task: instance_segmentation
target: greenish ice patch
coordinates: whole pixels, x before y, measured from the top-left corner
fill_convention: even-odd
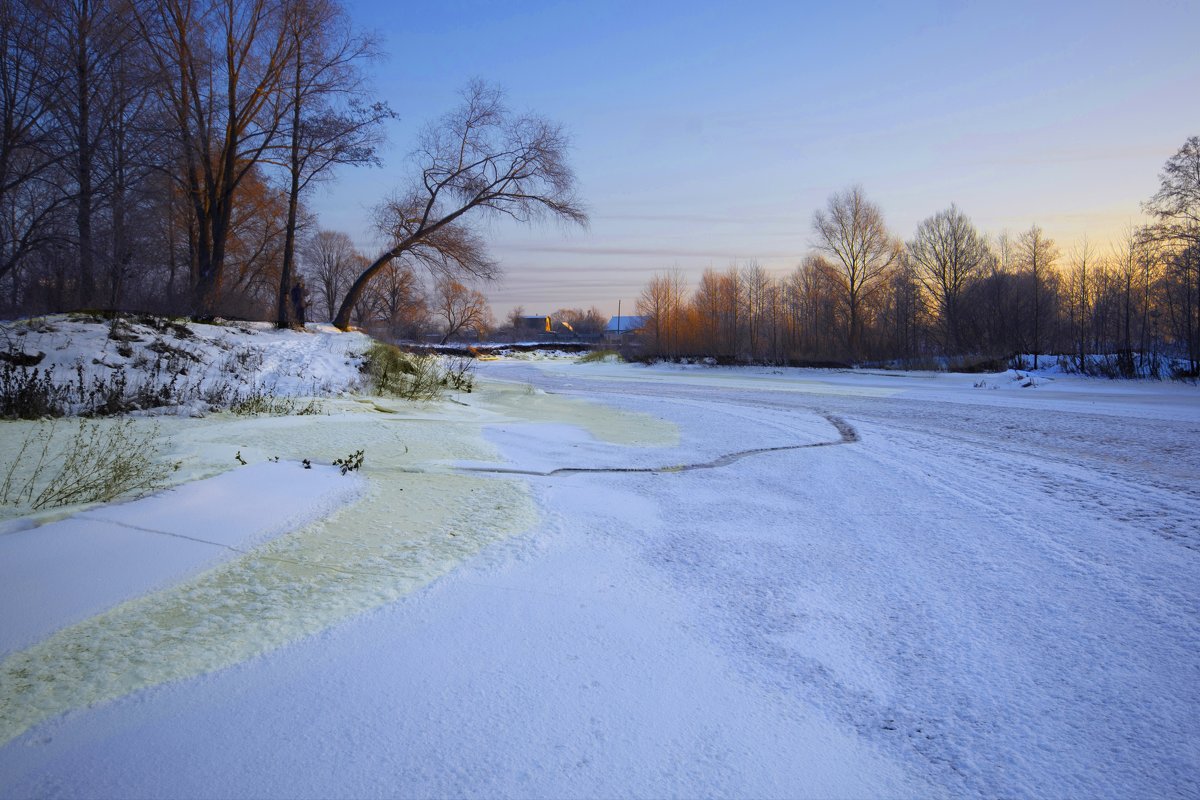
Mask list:
[[[670,421],[644,413],[627,411],[596,402],[544,392],[528,385],[493,382],[486,382],[481,390],[469,396],[467,402],[494,413],[498,416],[523,421],[567,424],[580,427],[599,440],[615,444],[646,447],[673,447],[679,444],[680,437],[678,427]]]

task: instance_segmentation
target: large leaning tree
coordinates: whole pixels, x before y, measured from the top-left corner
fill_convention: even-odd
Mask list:
[[[467,86],[461,106],[425,129],[414,157],[421,171],[412,184],[377,209],[377,223],[391,244],[354,280],[332,323],[343,331],[349,328],[353,307],[375,276],[397,258],[424,265],[437,279],[487,279],[495,276],[499,268],[489,256],[482,238],[469,224],[475,220],[499,215],[523,223],[547,218],[580,225],[587,224],[587,215],[576,195],[576,178],[566,159],[569,141],[559,126],[535,115],[515,115],[505,107],[502,91],[478,81]]]

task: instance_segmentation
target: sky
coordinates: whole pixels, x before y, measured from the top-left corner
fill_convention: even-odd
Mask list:
[[[1200,134],[1200,2],[891,3],[717,2],[464,2],[400,3],[393,0],[343,0],[356,26],[379,37],[385,56],[369,67],[376,94],[400,115],[388,128],[381,167],[343,170],[309,199],[323,227],[347,231],[367,253],[381,248],[371,226],[371,209],[415,172],[410,157],[418,128],[456,106],[462,86],[475,77],[502,86],[514,111],[534,111],[562,125],[573,141],[570,159],[591,221],[587,229],[486,223],[484,229],[505,276],[482,287],[501,319],[516,305],[531,315],[594,305],[605,314],[630,313],[642,287],[653,274],[678,267],[693,284],[704,269],[754,261],[779,274],[794,269],[813,245],[812,215],[834,193],[858,183],[882,210],[893,234],[908,240],[920,221],[955,202],[988,235],[1040,225],[1067,257],[1084,238],[1102,248],[1142,218],[1139,205],[1154,193],[1162,165],[1190,136]]]

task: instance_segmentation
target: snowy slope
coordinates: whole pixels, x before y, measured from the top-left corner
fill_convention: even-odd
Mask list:
[[[256,394],[280,396],[337,396],[360,387],[359,360],[372,341],[361,333],[343,333],[327,325],[310,325],[303,331],[277,330],[268,323],[242,322],[206,324],[147,317],[103,321],[86,315],[56,315],[28,320],[0,323],[0,351],[20,355],[40,371],[52,370],[54,383],[82,387],[71,396],[76,410],[86,410],[85,394],[99,381],[111,387],[117,374],[122,375],[130,390],[143,387],[147,396],[168,386],[167,401],[142,403],[143,410],[171,411],[183,414],[201,414]]]

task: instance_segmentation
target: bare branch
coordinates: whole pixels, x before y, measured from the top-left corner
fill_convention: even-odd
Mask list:
[[[479,279],[496,275],[498,266],[488,257],[481,238],[468,227],[466,215],[476,218],[498,215],[526,224],[549,218],[570,224],[587,225],[587,215],[576,194],[576,178],[565,157],[570,143],[560,127],[534,115],[513,116],[504,105],[502,92],[476,80],[465,89],[463,104],[423,130],[414,156],[420,172],[407,191],[386,202],[377,213],[377,224],[392,243],[352,286],[334,322],[346,329],[355,300],[387,262],[404,257],[413,258],[439,276],[465,274]]]

